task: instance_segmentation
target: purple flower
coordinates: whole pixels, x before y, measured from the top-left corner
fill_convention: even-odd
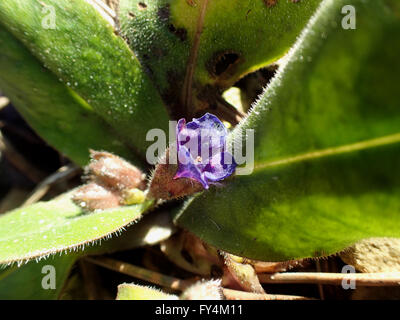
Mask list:
[[[225,151],[225,143],[227,132],[226,128],[218,118],[212,114],[206,113],[205,115],[186,124],[185,119],[180,119],[177,124],[176,128],[176,132],[178,159],[178,169],[173,179],[186,177],[197,181],[201,183],[205,189],[209,189],[209,184],[226,178],[234,172],[237,165],[230,153]]]

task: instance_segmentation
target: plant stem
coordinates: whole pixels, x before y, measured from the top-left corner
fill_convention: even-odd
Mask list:
[[[200,39],[203,29],[204,20],[208,4],[208,0],[204,0],[201,6],[195,34],[193,44],[191,49],[190,54],[186,68],[186,72],[184,81],[182,91],[181,103],[184,109],[184,113],[189,119],[191,115],[188,115],[192,102],[192,89],[193,77],[197,61],[197,57],[200,43]]]

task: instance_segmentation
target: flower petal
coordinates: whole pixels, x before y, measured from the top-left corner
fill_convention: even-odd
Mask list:
[[[221,180],[231,175],[234,171],[237,165],[230,153],[224,151],[227,130],[220,120],[215,116],[207,112],[205,115],[186,124],[185,119],[180,119],[177,124],[176,131],[177,137],[178,169],[173,179],[186,177],[198,181],[206,190],[209,187],[208,180],[213,182]]]
[[[195,118],[187,124],[187,128],[193,130],[200,130],[200,134],[204,141],[208,140],[207,137],[212,137],[212,147],[217,149],[223,147],[225,142],[225,138],[227,134],[227,130],[221,121],[215,116],[209,113],[207,113],[201,117],[197,119]]]
[[[210,163],[204,167],[203,171],[206,179],[212,181],[218,181],[224,179],[229,176],[232,175],[235,170],[237,165],[232,155],[228,152],[224,152],[215,155],[212,157]]]
[[[181,146],[178,151],[178,169],[173,179],[184,178],[182,177],[193,179],[201,183],[206,190],[209,186],[206,180],[202,171],[202,166],[199,166],[196,162],[192,157],[189,150],[185,146]]]
[[[186,146],[195,160],[199,156],[206,161],[202,163],[208,163],[208,158],[217,153],[221,152],[225,143],[225,138],[227,134],[227,130],[220,120],[215,116],[209,113],[207,113],[199,119],[194,118],[192,122],[186,123],[184,119],[179,120],[177,127],[177,140],[178,150],[181,145]]]

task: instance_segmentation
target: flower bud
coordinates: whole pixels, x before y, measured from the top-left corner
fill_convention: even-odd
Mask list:
[[[101,210],[114,208],[120,206],[121,197],[117,193],[110,190],[96,183],[91,183],[87,184],[80,187],[76,190],[72,198],[72,201],[83,209],[89,211]]]
[[[101,210],[113,208],[123,205],[128,205],[142,203],[145,199],[145,195],[143,191],[146,187],[145,180],[145,175],[138,169],[121,158],[110,153],[90,150],[91,160],[90,164],[85,168],[86,176],[89,180],[89,183],[77,189],[73,195],[72,200],[83,209],[88,211]]]
[[[146,186],[145,179],[145,175],[137,168],[121,158],[110,153],[102,151],[101,152],[92,150],[90,151],[91,157],[91,162],[85,169],[90,180],[97,180],[113,189],[121,191],[125,190],[138,188],[144,190]]]
[[[145,192],[144,192],[141,190],[134,188],[136,189],[132,189],[124,190],[122,194],[123,198],[123,203],[126,205],[130,205],[142,203],[145,201],[146,197]]]

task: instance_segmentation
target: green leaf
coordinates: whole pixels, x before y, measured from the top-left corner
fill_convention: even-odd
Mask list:
[[[48,202],[40,202],[30,206],[17,209],[0,216],[0,264],[6,264],[16,261],[26,260],[55,253],[74,249],[79,247],[83,248],[97,240],[107,237],[119,232],[134,221],[139,219],[144,211],[152,205],[151,201],[136,205],[126,206],[104,211],[89,213],[85,213],[70,200],[71,192]]]
[[[124,283],[118,286],[118,292],[116,300],[178,300],[177,296],[165,293],[157,289],[133,284]]]
[[[21,267],[14,266],[1,271],[0,272],[0,300],[23,300],[27,299],[32,300],[53,300],[58,298],[63,288],[65,282],[72,267],[79,255],[77,254],[67,254],[69,255],[53,256],[47,259],[42,260],[39,262],[32,261]],[[50,281],[44,277],[51,276],[49,269],[46,269],[45,266],[50,266],[54,267],[55,275],[55,289],[49,288],[47,289],[42,286],[42,280],[46,286]]]
[[[101,118],[94,113],[91,107],[58,80],[56,76],[43,67],[20,42],[0,25],[0,45],[2,49],[0,55],[0,89],[7,94],[22,115],[29,123],[46,141],[79,165],[86,165],[89,160],[89,149],[111,151],[137,163],[141,163],[131,151]]]
[[[168,116],[160,97],[144,70],[122,39],[114,34],[114,30],[96,10],[84,0],[48,0],[44,2],[33,0],[5,0],[0,2],[0,22],[19,40],[29,49],[31,53],[59,78],[89,104],[98,115],[105,121],[143,156],[149,144],[146,140],[146,134],[149,129],[156,128],[168,129]],[[55,28],[48,28],[47,24],[53,12]]]
[[[231,135],[230,139],[245,139],[244,130],[255,129],[255,168],[251,175],[236,176],[222,188],[211,190],[191,199],[176,217],[176,222],[218,248],[240,256],[269,261],[286,260],[329,255],[339,251],[360,239],[376,236],[400,237],[400,115],[398,86],[400,42],[392,40],[400,37],[400,10],[395,1],[327,0],[322,5],[295,46],[288,59],[247,118]],[[343,5],[353,5],[356,10],[356,29],[343,29],[341,23],[345,15],[341,13]]]
[[[92,255],[107,254],[130,249],[146,245],[153,245],[169,237],[173,231],[174,227],[168,213],[160,211],[145,216],[133,225],[128,227],[121,235],[108,239],[87,247],[82,251],[58,255],[53,255],[45,259],[40,259],[40,262],[31,261],[18,267],[12,266],[0,271],[0,299],[59,299],[64,287],[74,263],[81,257],[85,255]],[[42,274],[42,268],[47,265],[51,265],[55,267],[56,275],[56,290],[45,290],[41,285],[41,281],[46,274]],[[77,281],[75,278],[71,281]]]
[[[217,1],[203,0],[155,0],[151,1],[133,0],[119,0],[119,19],[121,26],[121,32],[144,65],[148,68],[155,83],[169,107],[180,109],[182,90],[193,91],[194,104],[198,98],[202,101],[201,105],[204,110],[204,103],[215,103],[210,96],[210,85],[217,89],[230,87],[243,75],[277,60],[288,50],[320,2],[321,0],[295,1],[265,1],[221,0]],[[273,6],[266,4],[276,2]]]

